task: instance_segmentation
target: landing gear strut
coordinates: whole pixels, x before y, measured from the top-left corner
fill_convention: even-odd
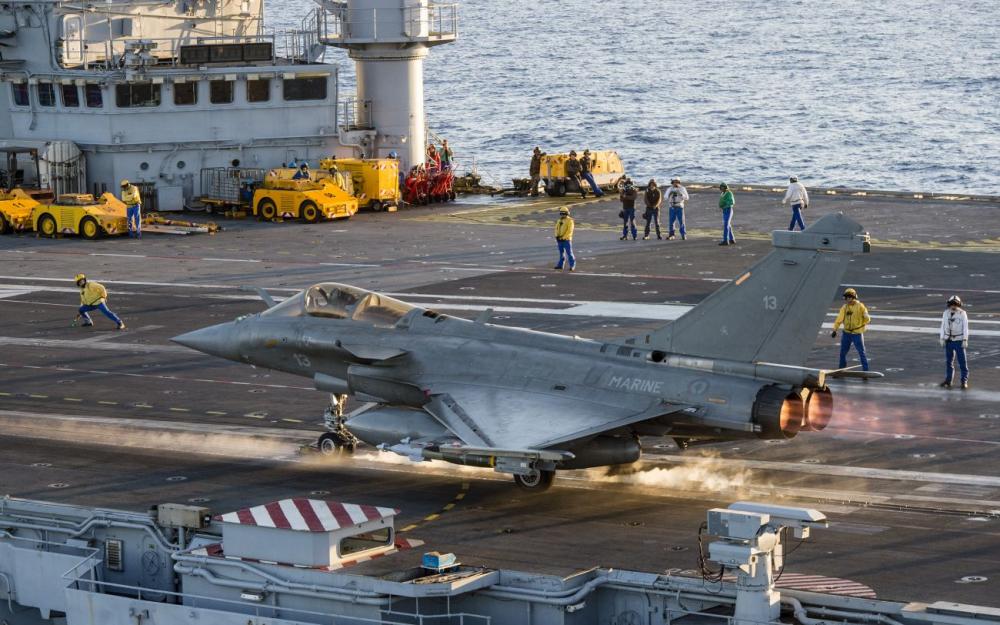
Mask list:
[[[324,413],[324,425],[328,431],[320,436],[318,442],[319,451],[325,455],[352,454],[360,441],[348,430],[344,416],[344,409],[346,405],[347,395],[332,395],[330,405]]]
[[[523,475],[516,474],[513,476],[515,483],[520,489],[531,492],[544,492],[552,486],[555,475],[555,470],[547,470],[533,469],[529,474]]]

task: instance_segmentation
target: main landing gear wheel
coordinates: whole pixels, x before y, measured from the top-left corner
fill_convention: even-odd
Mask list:
[[[535,469],[530,474],[524,475],[514,475],[513,477],[516,485],[523,490],[533,492],[544,492],[552,486],[555,475],[555,470],[539,470]]]
[[[353,454],[356,445],[350,441],[345,441],[343,437],[338,433],[334,432],[328,432],[323,434],[319,437],[318,446],[320,452],[324,455],[330,456],[339,455],[348,455]]]

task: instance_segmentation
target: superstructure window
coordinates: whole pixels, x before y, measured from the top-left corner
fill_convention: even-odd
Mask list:
[[[160,105],[161,101],[161,85],[150,83],[128,83],[116,85],[116,104],[118,108],[147,107],[155,107]]]
[[[11,83],[12,98],[15,105],[20,106],[27,106],[30,104],[29,89],[27,83]]]
[[[234,97],[234,82],[225,80],[210,81],[210,100],[212,104],[232,104]]]
[[[55,94],[54,85],[51,83],[40,83],[36,86],[37,90],[38,102],[40,106],[49,107],[55,106]]]
[[[305,78],[286,79],[283,86],[284,92],[284,100],[289,101],[320,100],[327,99],[327,81],[326,77],[307,77]]]
[[[64,107],[75,108],[80,107],[80,101],[78,87],[74,84],[63,84],[61,87],[62,102]]]
[[[197,104],[197,82],[174,83],[174,104],[180,106],[193,105]]]
[[[86,104],[88,108],[103,108],[103,98],[101,86],[99,84],[87,83],[84,88]]]
[[[247,80],[247,100],[252,103],[267,102],[270,100],[270,89],[271,79],[262,79]]]

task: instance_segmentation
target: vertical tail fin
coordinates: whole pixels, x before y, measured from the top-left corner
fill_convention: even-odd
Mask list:
[[[748,362],[761,361],[800,366],[804,364],[845,272],[851,255],[870,251],[869,240],[861,225],[842,214],[831,214],[823,217],[803,232],[773,231],[774,250],[763,259],[675,321],[649,334],[630,339],[627,343],[671,353]]]

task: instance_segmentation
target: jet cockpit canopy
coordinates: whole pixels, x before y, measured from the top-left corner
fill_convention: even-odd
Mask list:
[[[311,286],[305,293],[305,312],[310,316],[352,320],[369,323],[378,326],[391,327],[417,307],[384,295],[345,285],[334,283],[325,283]]]

